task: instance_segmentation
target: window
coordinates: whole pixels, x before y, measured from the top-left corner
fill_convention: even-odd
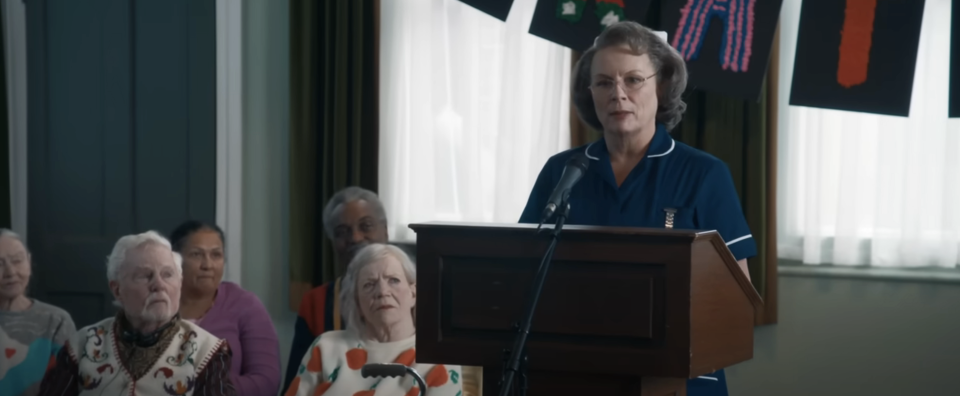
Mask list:
[[[960,120],[947,119],[951,15],[951,0],[927,0],[925,7],[909,118],[885,116],[789,106],[789,93],[800,13],[800,0],[785,0],[781,16],[779,124],[778,250],[781,257],[810,264],[867,265],[882,267],[957,267],[960,242]]]
[[[382,2],[380,87],[380,195],[390,218],[390,239],[413,241],[415,236],[407,224],[436,220],[474,222],[514,222],[518,220],[539,171],[550,156],[569,148],[569,90],[571,51],[527,33],[537,0],[515,0],[508,20],[504,23],[456,0],[394,0]]]

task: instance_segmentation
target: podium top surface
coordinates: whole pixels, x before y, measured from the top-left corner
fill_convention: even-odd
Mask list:
[[[600,235],[627,235],[650,236],[664,236],[693,239],[710,238],[711,235],[720,235],[714,230],[701,230],[652,228],[602,226],[565,224],[561,234]],[[460,222],[433,221],[429,222],[411,224],[408,226],[416,232],[435,229],[448,231],[453,230],[469,230],[473,231],[484,230],[504,232],[518,232],[527,233],[538,228],[538,224],[520,223],[482,223]],[[542,225],[542,232],[548,232],[555,226],[551,223]]]

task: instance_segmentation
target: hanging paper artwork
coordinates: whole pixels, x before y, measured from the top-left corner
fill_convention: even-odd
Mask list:
[[[662,28],[670,34],[670,43],[687,62],[689,77],[688,87],[758,101],[768,64],[774,36],[778,22],[782,0],[664,0],[661,9]]]
[[[576,23],[580,21],[586,4],[586,0],[568,0],[564,1],[557,1],[557,17],[572,23]]]
[[[514,0],[460,0],[461,2],[470,6],[478,10],[494,17],[502,21],[506,21]]]
[[[790,101],[791,105],[899,116],[908,116],[910,107],[924,5],[924,0],[803,0],[801,11]]]
[[[626,15],[624,11],[625,6],[623,0],[596,0],[595,14],[604,28],[626,19]],[[572,23],[576,23],[580,21],[586,4],[586,0],[559,0],[557,3],[557,17]]]
[[[951,33],[950,68],[949,99],[948,118],[956,118],[960,117],[960,5],[953,4],[951,14]]]
[[[592,46],[595,38],[607,27],[620,21],[629,20],[645,23],[649,6],[652,0],[539,0],[535,9],[529,32],[534,35],[581,52]]]
[[[605,28],[626,19],[623,0],[596,0],[596,10],[595,14],[600,20],[600,24]]]
[[[747,0],[741,1],[733,0],[716,2],[712,0],[688,0],[685,6],[680,10],[681,16],[671,43],[681,54],[688,61],[697,59],[710,24],[713,19],[717,17],[724,26],[719,54],[719,59],[722,69],[736,72],[747,71],[752,50],[753,41],[756,0]]]

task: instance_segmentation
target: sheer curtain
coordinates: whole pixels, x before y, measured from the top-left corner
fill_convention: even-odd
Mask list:
[[[527,33],[537,0],[516,0],[506,24],[456,0],[393,0],[382,2],[380,78],[380,139],[379,192],[390,219],[391,240],[415,240],[415,234],[407,228],[409,223],[437,220],[481,222],[517,222],[540,168],[550,156],[570,147],[569,110],[570,50]]]
[[[789,106],[789,93],[800,12],[800,0],[785,0],[781,16],[780,103],[779,193],[778,246],[781,257],[810,264],[863,265],[883,267],[957,267],[960,240],[960,121],[947,119],[951,10],[951,0],[926,0],[909,118],[884,116]]]

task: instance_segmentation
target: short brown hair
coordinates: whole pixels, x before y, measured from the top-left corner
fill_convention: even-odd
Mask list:
[[[636,55],[647,54],[657,71],[658,93],[658,105],[656,121],[665,125],[668,131],[673,129],[680,121],[686,106],[681,97],[687,85],[687,73],[684,60],[675,49],[650,29],[632,21],[623,21],[607,27],[596,40],[593,46],[584,52],[574,68],[572,86],[574,103],[580,117],[585,123],[601,132],[603,127],[596,113],[593,99],[590,89],[592,60],[597,51],[604,48],[627,44]]]

